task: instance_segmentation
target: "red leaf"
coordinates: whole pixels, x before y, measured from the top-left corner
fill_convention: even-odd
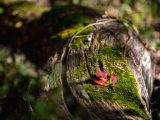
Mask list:
[[[104,71],[99,70],[96,75],[96,78],[94,79],[92,79],[94,83],[99,85],[106,86],[107,86],[107,73],[103,72]]]
[[[103,78],[107,79],[107,73],[103,72],[104,71],[99,70],[96,75],[97,78]]]
[[[100,79],[100,80],[93,79],[93,82],[99,85],[106,86],[107,86],[106,82],[104,82],[104,81]]]
[[[115,72],[111,72],[111,79],[113,86],[117,81],[117,80]]]

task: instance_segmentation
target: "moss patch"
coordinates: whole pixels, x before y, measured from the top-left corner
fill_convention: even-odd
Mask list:
[[[79,31],[84,27],[84,24],[80,24],[82,23],[75,25],[71,26],[66,29],[63,30],[58,33],[59,37],[60,35],[63,40],[69,39],[68,38],[68,36],[72,36]],[[77,38],[74,42],[73,40],[73,44],[72,42],[73,45],[75,41],[78,42],[77,41],[79,42],[80,40],[81,42],[85,40],[83,39],[87,37],[80,36],[80,38]],[[87,29],[81,33],[83,34],[84,35],[85,35],[91,32],[92,29]],[[87,23],[87,18],[86,21]]]
[[[60,39],[59,38],[64,41],[66,41],[76,33],[82,29],[85,25],[89,23],[89,22],[92,17],[78,12],[78,13],[71,11],[73,12],[67,13],[63,14],[65,15],[58,16],[57,15],[57,12],[54,16],[56,17],[57,16],[58,18],[58,22],[57,20],[54,24],[53,22],[54,26],[54,32],[55,30],[59,32],[57,32],[53,35],[50,37],[53,39],[58,39],[56,38]],[[87,35],[89,33],[93,30],[92,26],[91,28],[89,28],[83,31],[80,35],[81,37],[75,39],[72,43],[70,47],[75,48],[79,48],[79,47],[83,42],[84,44],[84,38],[86,43],[86,37],[82,37],[83,35]],[[68,14],[71,14],[69,17]],[[61,9],[57,9],[60,10],[61,12]]]
[[[127,114],[137,115],[142,117],[145,119],[147,119],[148,118],[142,104],[141,103],[138,93],[136,80],[135,79],[131,72],[129,66],[128,68],[128,63],[123,54],[118,49],[109,47],[107,46],[102,46],[104,47],[100,47],[100,49],[98,55],[93,54],[91,53],[87,54],[87,64],[90,74],[91,75],[95,75],[97,72],[99,68],[99,62],[101,62],[103,70],[105,71],[109,71],[109,74],[112,70],[113,71],[116,73],[117,77],[117,82],[114,86],[110,87],[104,87],[92,84],[93,83],[84,84],[84,87],[89,96],[94,100],[99,101],[105,100],[106,101],[110,104],[113,105],[116,103],[117,103],[123,108],[124,112],[129,113]],[[83,74],[89,72],[86,70],[84,65],[81,65],[75,70],[74,75],[79,77],[85,75]],[[108,84],[110,81],[111,80],[108,80]]]
[[[77,67],[75,71],[74,70],[72,75],[74,75],[71,77],[75,77],[79,79],[83,77],[83,78],[88,79],[89,77],[88,73],[86,72],[87,70],[84,64],[82,64],[78,67]]]

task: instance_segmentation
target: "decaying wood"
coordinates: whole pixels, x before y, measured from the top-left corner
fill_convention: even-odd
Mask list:
[[[140,39],[133,31],[129,30],[126,31],[126,30],[121,29],[121,28],[118,23],[113,24],[115,25],[111,24],[107,25],[105,24],[98,26],[100,30],[101,31],[99,31],[101,35],[106,36],[103,34],[106,34],[105,31],[108,31],[112,33],[111,37],[115,37],[111,40],[106,38],[103,40],[105,41],[107,45],[117,46],[118,44],[118,48],[120,46],[121,48],[125,50],[125,55],[129,60],[130,64],[130,68],[131,66],[133,72],[139,83],[141,90],[139,91],[140,93],[143,97],[148,105],[147,105],[149,110],[149,99],[151,95],[153,87],[153,81],[151,68],[151,64],[150,53],[148,52],[143,44]]]
[[[78,114],[82,120],[86,118],[96,120],[103,120],[110,119],[108,120],[137,119],[141,119],[141,117],[136,116],[132,115],[128,115],[124,113],[118,103],[111,107],[107,102],[103,101],[102,102],[92,101],[88,95],[83,87],[82,83],[86,82],[88,81],[84,78],[79,79],[73,78],[72,73],[79,64],[84,64],[86,67],[86,71],[88,71],[88,76],[91,76],[92,70],[87,67],[87,54],[91,52],[96,55],[98,52],[100,46],[105,45],[117,47],[124,50],[124,54],[129,61],[129,65],[137,82],[139,90],[139,94],[141,97],[141,101],[145,107],[149,115],[150,113],[150,107],[149,102],[152,91],[153,85],[152,83],[153,81],[151,69],[151,63],[150,56],[148,52],[138,36],[132,30],[128,30],[122,26],[121,21],[113,19],[104,19],[96,21],[97,23],[90,24],[77,33],[68,41],[63,50],[63,52],[54,63],[56,67],[52,67],[52,72],[54,75],[54,79],[50,78],[54,84],[55,85],[49,87],[47,90],[52,90],[53,86],[56,87],[55,83],[58,81],[61,88],[61,92],[60,96],[64,107],[66,111],[74,117]],[[76,50],[71,49],[69,46],[76,36],[80,35],[82,31],[91,26],[94,26],[95,28],[92,33],[91,42],[88,47],[82,47]],[[95,35],[100,35],[101,37],[100,41],[96,41],[96,45],[94,39]],[[60,69],[60,74],[56,71]],[[56,64],[60,64],[58,68]],[[101,67],[97,65],[96,67]],[[49,75],[53,76],[53,74]]]

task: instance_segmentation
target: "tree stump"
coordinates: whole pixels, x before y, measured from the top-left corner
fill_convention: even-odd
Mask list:
[[[109,119],[107,120],[138,119],[150,119],[151,117],[150,113],[151,113],[149,104],[150,98],[152,91],[152,83],[153,81],[151,69],[151,63],[150,56],[143,43],[134,30],[129,29],[125,27],[122,21],[114,19],[108,18],[99,20],[95,23],[88,26],[71,38],[64,48],[64,53],[59,57],[53,60],[51,67],[51,71],[49,81],[51,82],[47,82],[48,87],[48,91],[53,90],[52,88],[56,88],[58,84],[54,84],[58,82],[61,87],[60,91],[61,101],[64,101],[59,104],[63,105],[65,110],[70,117],[76,119],[83,119],[104,120]],[[100,70],[108,74],[106,86],[101,86],[94,83],[92,79],[95,79],[96,75],[99,70]],[[111,81],[113,71],[116,76],[117,82],[113,85]],[[93,29],[89,29],[92,25]]]

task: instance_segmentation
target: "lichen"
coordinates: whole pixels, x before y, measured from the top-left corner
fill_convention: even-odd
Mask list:
[[[103,69],[110,72],[113,71],[116,73],[117,77],[117,83],[114,85],[110,87],[104,87],[96,85],[95,85],[91,82],[83,85],[90,98],[93,100],[100,101],[104,100],[108,102],[111,105],[115,105],[113,104],[118,103],[127,114],[132,114],[140,116],[145,119],[149,119],[142,104],[139,97],[137,85],[136,81],[128,65],[128,63],[126,59],[120,50],[118,49],[106,46],[100,47],[98,54],[98,55],[91,53],[87,54],[87,66],[83,64],[78,67],[74,70],[74,76],[80,77],[88,75],[88,72],[86,68],[87,67],[90,73],[90,75],[95,75],[97,71],[99,68],[98,63],[99,65],[99,61],[101,61]],[[91,77],[87,79],[93,79]],[[110,82],[109,80],[108,83]]]

